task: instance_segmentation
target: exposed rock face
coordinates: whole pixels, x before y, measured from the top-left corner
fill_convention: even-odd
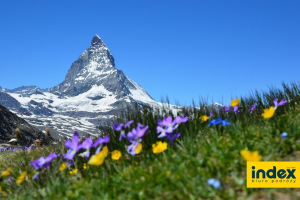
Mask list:
[[[59,131],[61,135],[72,135],[75,128],[92,134],[96,127],[103,126],[125,107],[137,103],[140,105],[160,106],[160,104],[154,101],[148,93],[140,86],[115,67],[115,61],[110,51],[98,35],[95,35],[92,39],[91,44],[79,57],[71,66],[63,82],[53,88],[41,89],[36,86],[23,86],[12,90],[0,88],[0,90],[4,91],[2,101],[0,95],[0,104],[7,105],[10,109],[23,115],[26,120],[38,127],[48,126],[53,129]]]
[[[21,143],[26,144],[28,145],[33,143],[36,139],[42,139],[44,143],[47,143],[46,136],[38,129],[30,125],[23,119],[19,117],[15,114],[11,112],[3,106],[0,105],[0,143],[4,143],[8,142],[11,138],[15,137],[14,132],[16,128],[19,128],[21,132],[20,137]],[[50,138],[50,142],[54,139]]]
[[[71,96],[76,96],[89,90],[95,85],[98,86],[102,85],[107,90],[111,92],[117,96],[117,100],[130,94],[129,89],[137,89],[126,76],[121,70],[117,70],[115,66],[114,58],[110,51],[97,34],[95,35],[91,42],[91,46],[81,54],[77,60],[72,64],[63,82],[49,91],[55,94]],[[147,94],[150,99],[152,98]]]
[[[21,104],[14,98],[8,94],[4,92],[0,92],[0,104],[8,108],[9,109],[13,110],[17,110],[21,108],[22,108]]]

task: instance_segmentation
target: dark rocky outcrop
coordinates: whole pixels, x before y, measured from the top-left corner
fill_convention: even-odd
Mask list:
[[[44,133],[38,129],[30,125],[23,119],[19,117],[15,114],[11,112],[6,108],[5,107],[0,105],[0,143],[4,143],[8,142],[11,138],[15,137],[15,128],[19,128],[21,132],[20,137],[20,143],[24,145],[27,144],[27,145],[32,144],[38,137],[38,139],[42,139],[46,144],[47,142],[46,137]],[[51,138],[50,136],[49,141],[49,142],[53,140],[52,136]]]

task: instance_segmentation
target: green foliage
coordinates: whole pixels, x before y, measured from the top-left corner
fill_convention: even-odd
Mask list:
[[[87,170],[82,167],[87,160],[77,156],[73,165],[70,170],[79,169],[78,174],[71,176],[68,169],[61,171],[57,170],[65,159],[59,158],[53,160],[51,168],[40,171],[40,178],[37,182],[30,180],[35,172],[29,163],[42,156],[44,157],[53,152],[63,155],[66,151],[62,144],[49,146],[41,150],[21,151],[10,153],[0,153],[0,172],[12,167],[11,175],[13,182],[9,182],[6,177],[1,177],[2,192],[6,191],[8,199],[300,199],[298,189],[256,189],[246,188],[246,162],[240,154],[240,150],[247,149],[253,151],[259,151],[263,161],[294,161],[300,159],[300,94],[299,85],[293,82],[290,86],[283,84],[283,90],[271,88],[269,92],[255,93],[246,98],[241,98],[240,108],[243,112],[238,115],[233,112],[225,113],[214,112],[215,117],[227,118],[231,125],[222,128],[220,125],[208,127],[208,121],[201,123],[199,117],[203,115],[209,115],[209,110],[205,109],[206,105],[202,100],[199,107],[183,108],[178,115],[184,114],[190,118],[187,122],[179,125],[178,130],[182,133],[174,146],[169,145],[167,150],[159,154],[152,154],[152,145],[157,141],[167,141],[163,138],[159,139],[156,132],[157,120],[169,115],[174,116],[167,106],[161,111],[152,108],[136,105],[135,109],[128,108],[118,116],[115,122],[135,121],[130,127],[136,127],[138,122],[150,127],[143,139],[143,149],[140,154],[134,156],[128,155],[125,146],[130,144],[126,141],[118,142],[120,133],[110,129],[104,130],[111,138],[108,148],[111,153],[115,149],[122,151],[122,157],[116,161],[111,159],[110,154],[101,166],[88,166]],[[264,119],[261,115],[263,109],[273,105],[273,98],[290,100],[288,104],[277,109],[273,119]],[[220,179],[221,187],[216,189],[206,183],[209,178]],[[16,179],[24,170],[28,173],[27,179],[20,185],[16,185]],[[253,103],[257,103],[257,108],[251,115],[248,110]],[[286,139],[279,138],[282,131],[289,134]],[[131,131],[127,127],[126,132]]]

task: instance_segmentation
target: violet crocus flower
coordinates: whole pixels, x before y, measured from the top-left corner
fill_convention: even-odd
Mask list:
[[[121,122],[121,124],[114,123],[113,126],[114,130],[119,131],[121,131],[120,138],[119,136],[119,141],[123,140],[122,139],[122,138],[126,138],[125,132],[125,128],[133,123],[135,121],[131,120],[133,121],[130,121],[126,123],[125,124],[124,126]]]
[[[276,111],[277,107],[285,105],[288,101],[287,101],[283,98],[278,104],[278,100],[276,97],[273,101],[273,102],[275,106],[274,110],[275,109]]]
[[[80,150],[81,146],[79,144],[79,135],[77,131],[75,131],[73,136],[72,141],[68,140],[65,142],[65,146],[69,149],[65,155],[64,154],[64,158],[71,160],[72,160],[75,154]]]
[[[31,164],[35,170],[38,170],[44,168],[49,168],[51,165],[52,160],[57,157],[59,157],[59,154],[58,156],[55,152],[53,153],[48,155],[46,158],[42,157],[31,162]]]
[[[93,141],[91,138],[86,138],[86,140],[81,144],[79,148],[81,149],[85,149],[86,151],[82,153],[79,154],[79,156],[85,157],[87,160],[90,156],[90,148],[92,147]]]
[[[255,102],[251,107],[250,105],[250,110],[249,108],[250,114],[252,114],[253,110],[255,110],[257,104]]]
[[[127,149],[129,153],[129,154],[134,155],[136,154],[135,151],[137,147],[142,140],[141,139],[144,135],[148,129],[148,126],[144,127],[142,124],[138,123],[137,128],[133,128],[131,132],[128,133],[126,138],[131,142],[131,145],[128,146]]]
[[[210,185],[211,185],[216,189],[218,189],[220,186],[221,185],[219,180],[212,178],[208,179],[208,182],[206,182]]]
[[[108,143],[110,140],[109,136],[107,135],[105,135],[104,138],[99,137],[99,139],[91,146],[94,147],[98,147],[96,146],[100,145],[96,150],[95,154],[96,153],[97,154],[101,150],[104,143]]]

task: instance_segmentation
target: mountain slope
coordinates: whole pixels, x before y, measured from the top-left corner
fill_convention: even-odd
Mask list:
[[[79,128],[86,125],[85,133],[96,134],[94,130],[96,126],[102,126],[106,125],[108,121],[122,109],[128,105],[134,105],[134,103],[160,107],[160,103],[155,102],[152,98],[142,87],[125,75],[123,71],[115,68],[115,59],[105,44],[97,34],[92,39],[91,44],[79,57],[76,61],[73,62],[63,82],[56,86],[46,89],[41,89],[36,86],[24,86],[11,90],[0,88],[4,92],[1,96],[6,96],[0,102],[1,105],[9,99],[15,99],[13,106],[9,105],[11,110],[17,113],[26,113],[26,120],[40,128],[44,128],[44,126],[48,126],[60,132],[60,136],[67,135],[71,135],[74,128]],[[48,120],[50,116],[53,120]]]

